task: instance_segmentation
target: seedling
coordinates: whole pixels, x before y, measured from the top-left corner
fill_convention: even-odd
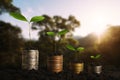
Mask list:
[[[98,54],[95,56],[91,56],[89,57],[93,60],[92,64],[96,65],[100,65],[100,62],[98,60],[101,56],[102,55]]]
[[[102,55],[98,54],[95,56],[90,56],[91,59],[97,59],[101,57],[101,56]]]
[[[16,19],[19,20],[27,22],[29,26],[29,37],[31,42],[31,32],[30,34],[31,30],[31,25],[30,27],[31,23],[32,22],[36,22],[44,20],[44,17],[42,16],[35,16],[33,17],[29,20],[23,15],[19,13],[14,12],[10,12],[10,16],[11,16]],[[30,46],[31,48],[31,44],[30,42]]]
[[[69,30],[65,30],[64,28],[64,30],[57,32],[52,31],[45,33],[49,36],[55,37],[54,38],[53,42],[54,44],[54,49],[56,55],[56,41],[59,40],[60,43],[60,40],[61,36],[66,34],[68,31]],[[56,40],[57,37],[59,37],[59,39]]]
[[[42,16],[36,16],[32,17],[29,21],[24,15],[20,14],[22,13],[10,12],[10,16],[11,16],[16,19],[19,20],[27,22],[29,26],[29,37],[31,41],[31,35],[30,31],[31,25],[30,27],[31,22],[36,22],[44,20],[44,17]]]
[[[75,57],[77,58],[74,58],[78,60],[79,56],[78,53],[82,53],[84,51],[84,47],[80,47],[76,48],[71,45],[66,45],[66,47],[70,50],[75,52]]]

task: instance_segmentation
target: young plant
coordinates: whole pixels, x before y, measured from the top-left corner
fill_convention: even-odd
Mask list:
[[[101,56],[102,55],[98,54],[95,56],[90,56],[91,59],[97,59],[101,57]]]
[[[82,53],[84,51],[84,47],[80,47],[76,48],[71,45],[66,45],[67,49],[68,49],[75,52],[75,60],[77,61],[79,58],[79,53]]]
[[[95,56],[90,56],[91,59],[93,59],[93,64],[94,62],[97,66],[98,63],[99,66],[99,61],[98,60],[101,56],[102,55],[98,54]]]
[[[36,16],[32,17],[29,21],[24,15],[20,14],[22,13],[10,12],[10,16],[11,16],[16,19],[19,20],[27,22],[29,26],[29,37],[31,41],[31,32],[30,34],[31,30],[31,22],[36,22],[44,20],[44,17],[42,16]],[[31,45],[31,44],[30,43],[30,45]]]
[[[64,30],[57,32],[55,32],[51,31],[46,33],[47,35],[53,37],[53,42],[54,44],[53,45],[55,54],[57,54],[57,49],[56,42],[57,40],[59,44],[61,40],[61,36],[66,34],[68,31],[69,30],[65,30],[64,28]],[[60,39],[57,39],[58,38]]]

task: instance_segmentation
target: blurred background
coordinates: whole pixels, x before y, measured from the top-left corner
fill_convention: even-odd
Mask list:
[[[67,65],[73,53],[67,50],[65,47],[66,44],[71,44],[74,46],[81,46],[85,47],[85,51],[83,54],[81,59],[83,59],[85,63],[91,63],[90,55],[91,56],[92,55],[101,54],[101,58],[98,60],[104,65],[120,66],[120,31],[120,9],[119,0],[96,0],[98,1],[92,0],[41,0],[0,0],[0,68],[20,68],[21,66],[21,54],[23,49],[29,49],[31,45],[28,43],[31,43],[33,49],[38,49],[40,54],[39,57],[40,67],[45,67],[46,65],[46,58],[48,54],[52,53],[52,38],[47,37],[45,33],[48,31],[52,31],[55,30],[59,31],[63,29],[66,29],[70,32],[60,38],[65,40],[59,44],[57,44],[59,47],[59,52],[63,54],[64,56],[64,64]],[[42,22],[32,23],[31,26],[31,32],[32,40],[30,40],[29,35],[28,24],[24,22],[14,19],[9,15],[9,12],[19,12],[29,19],[34,16],[38,15],[42,15],[46,18]]]

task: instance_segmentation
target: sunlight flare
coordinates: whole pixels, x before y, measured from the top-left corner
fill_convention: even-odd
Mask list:
[[[101,15],[102,16],[98,16],[94,17],[93,21],[93,23],[94,21],[92,30],[97,36],[97,43],[99,44],[101,41],[101,37],[103,33],[104,33],[107,28],[107,18],[105,16]]]
[[[106,30],[107,26],[107,22],[105,21],[107,21],[106,17],[102,15],[103,16],[98,16],[94,17],[93,22],[94,22],[93,25],[92,31],[93,29],[93,31],[98,37]]]

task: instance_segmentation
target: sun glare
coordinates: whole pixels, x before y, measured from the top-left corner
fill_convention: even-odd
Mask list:
[[[102,35],[105,30],[104,26],[103,28],[99,28],[95,30],[97,31],[94,31],[97,36],[98,36]]]
[[[93,24],[93,28],[92,28],[94,33],[98,36],[99,36],[105,31],[107,23],[106,22],[106,18],[102,16],[97,16],[99,17],[95,17],[93,21],[94,23]]]

